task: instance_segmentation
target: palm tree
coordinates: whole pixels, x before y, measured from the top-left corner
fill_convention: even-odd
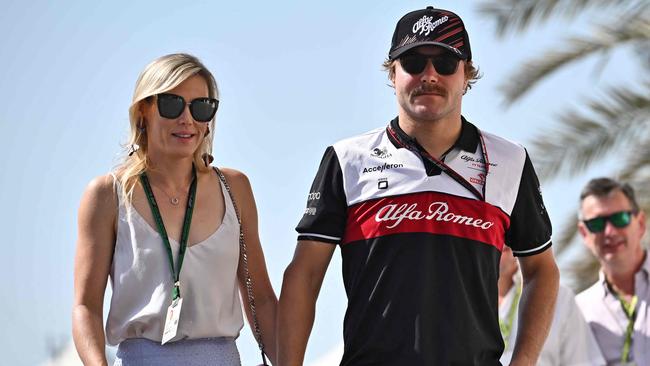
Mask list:
[[[522,98],[545,78],[568,65],[580,62],[591,56],[598,55],[607,56],[621,47],[631,47],[633,56],[639,61],[642,72],[637,76],[638,85],[622,85],[593,91],[595,96],[578,108],[568,108],[560,113],[557,125],[539,133],[533,140],[532,153],[540,179],[546,181],[561,177],[575,177],[608,155],[621,157],[619,170],[609,174],[630,183],[636,188],[640,206],[650,213],[650,112],[650,3],[646,0],[490,0],[479,3],[479,12],[495,20],[497,36],[502,37],[513,32],[522,32],[535,25],[539,25],[553,18],[564,17],[567,21],[585,13],[606,14],[606,21],[593,23],[593,31],[588,35],[576,36],[566,39],[563,47],[547,50],[544,54],[521,65],[512,78],[500,87],[507,107]],[[590,254],[573,261],[571,275],[575,291],[580,291],[596,280],[598,264]],[[554,240],[557,255],[561,256],[577,239],[577,215],[572,216]]]

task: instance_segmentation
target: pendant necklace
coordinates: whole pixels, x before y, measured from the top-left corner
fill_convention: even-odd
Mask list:
[[[180,201],[179,197],[175,196],[172,196],[160,187],[152,184],[152,186],[153,186],[157,188],[161,191],[169,198],[169,202],[174,206],[178,206],[180,202]]]

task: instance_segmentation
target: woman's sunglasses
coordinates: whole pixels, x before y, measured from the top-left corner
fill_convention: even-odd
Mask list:
[[[631,219],[635,212],[631,211],[620,211],[612,214],[608,216],[601,216],[587,220],[582,221],[590,232],[595,233],[599,233],[604,231],[607,221],[617,228],[622,228],[626,227],[631,223]]]
[[[188,103],[186,103],[185,99],[181,96],[169,93],[157,94],[157,105],[160,116],[164,118],[173,119],[178,118],[183,112],[186,105],[189,105],[190,112],[194,120],[198,122],[208,122],[212,120],[217,110],[219,102],[217,99],[211,98],[197,98],[192,100]]]
[[[450,54],[430,55],[426,55],[413,52],[414,53],[409,53],[399,58],[399,61],[403,69],[408,73],[412,75],[416,75],[421,73],[425,70],[427,63],[431,60],[433,66],[438,74],[446,76],[454,74],[458,68],[459,60],[458,58]]]

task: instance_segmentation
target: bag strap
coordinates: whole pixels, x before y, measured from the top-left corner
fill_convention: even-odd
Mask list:
[[[229,195],[235,211],[239,225],[239,236],[240,258],[244,268],[245,282],[246,292],[253,320],[253,334],[257,342],[262,355],[263,365],[267,365],[265,352],[258,320],[256,310],[253,289],[253,285],[248,266],[247,248],[244,239],[242,224],[240,214],[236,204],[234,196],[228,183],[224,175],[217,167],[212,167],[215,171],[224,185]]]

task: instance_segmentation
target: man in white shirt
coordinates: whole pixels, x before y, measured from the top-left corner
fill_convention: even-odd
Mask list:
[[[603,366],[605,362],[590,328],[576,304],[573,292],[568,288],[560,285],[551,328],[537,363],[538,366]],[[502,253],[500,261],[500,272],[498,284],[499,316],[499,323],[506,348],[499,361],[504,365],[508,365],[510,362],[517,333],[518,321],[518,307],[521,290],[521,278],[517,261],[509,247],[505,247]]]
[[[601,265],[599,279],[596,283],[576,297],[577,302],[592,330],[608,365],[650,365],[650,316],[649,312],[650,292],[650,262],[641,241],[646,229],[646,215],[638,206],[631,186],[608,178],[598,178],[590,181],[583,190],[581,195],[579,231],[586,245],[598,259]]]

